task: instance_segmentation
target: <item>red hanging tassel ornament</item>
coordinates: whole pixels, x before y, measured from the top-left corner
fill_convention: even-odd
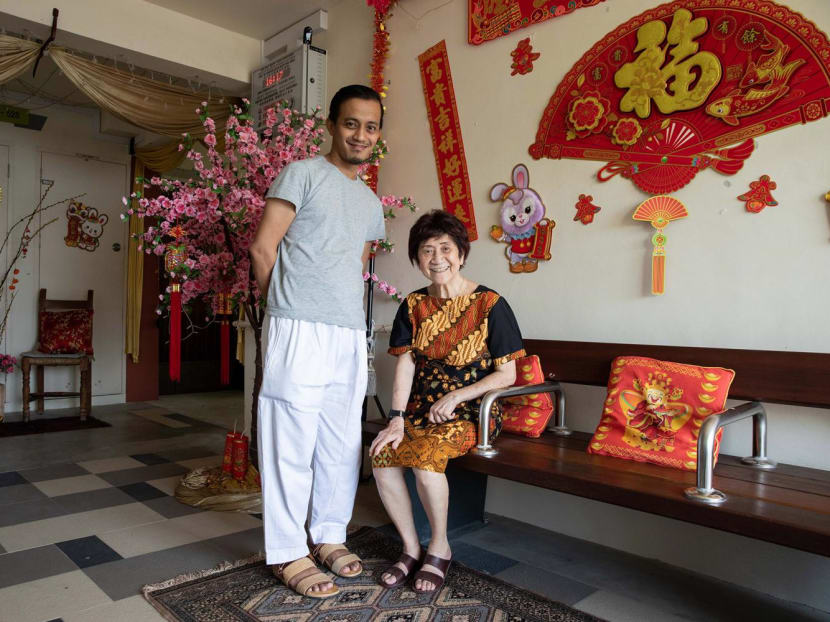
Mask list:
[[[169,376],[171,381],[177,382],[181,380],[181,315],[182,309],[180,285],[174,282],[171,286],[170,298],[169,329],[170,337],[169,360]]]
[[[165,268],[171,278],[170,293],[170,311],[169,316],[170,324],[169,328],[170,336],[169,361],[169,376],[171,380],[177,382],[181,380],[181,315],[182,311],[181,288],[176,272],[184,263],[186,259],[186,245],[179,243],[179,236],[171,230],[176,238],[176,242],[169,244],[165,256]]]
[[[230,384],[230,317],[233,312],[233,298],[228,294],[217,294],[217,315],[221,316],[220,333],[220,384],[224,386]]]

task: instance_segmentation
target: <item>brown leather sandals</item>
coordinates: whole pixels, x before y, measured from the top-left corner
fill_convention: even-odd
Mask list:
[[[337,575],[346,578],[351,578],[359,575],[363,572],[362,561],[358,556],[352,553],[342,544],[320,544],[312,546],[312,554],[315,559]],[[342,568],[356,562],[362,565],[359,570],[351,572],[343,572]]]
[[[403,552],[396,563],[401,563],[406,569],[406,573],[394,564],[385,570],[378,579],[378,583],[382,586],[388,588],[392,588],[397,587],[405,583],[416,566],[419,562],[419,560]],[[389,574],[393,576],[395,580],[393,583],[387,583],[382,580],[383,574]]]
[[[310,589],[316,585],[331,582],[331,578],[320,571],[310,557],[306,556],[296,560],[272,566],[272,571],[276,578],[298,594],[314,598],[326,598],[339,594],[339,588],[335,585],[325,591],[314,591]]]
[[[451,564],[452,558],[447,559],[441,558],[431,554],[427,554],[424,559],[422,566],[429,565],[434,567],[443,573],[443,577],[431,571],[426,571],[422,569],[415,573],[413,580],[417,582],[418,580],[431,582],[436,587],[432,590],[426,590],[413,588],[416,593],[428,593],[439,590],[444,584],[448,570]]]

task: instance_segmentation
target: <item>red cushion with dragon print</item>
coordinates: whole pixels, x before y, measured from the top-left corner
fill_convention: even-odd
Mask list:
[[[536,438],[541,435],[554,411],[553,402],[549,393],[540,393],[506,398],[502,401],[503,421],[502,430],[516,434]],[[545,378],[541,368],[541,364],[538,355],[532,355],[516,359],[516,381],[514,386],[521,386],[543,382]]]
[[[702,421],[708,416],[723,411],[730,386],[736,373],[732,370],[718,367],[707,367],[663,361],[637,356],[619,356],[612,363],[607,394],[600,422],[589,444],[588,452],[655,464],[676,469],[695,471],[697,455],[697,439]],[[716,435],[714,458],[717,459],[722,433],[722,428]]]
[[[41,311],[40,316],[40,335],[39,351],[52,354],[76,354],[80,353],[93,355],[92,334],[92,321],[93,311],[88,309],[66,311]]]

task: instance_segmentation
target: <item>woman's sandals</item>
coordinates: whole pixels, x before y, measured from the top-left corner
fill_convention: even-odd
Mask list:
[[[378,581],[381,586],[388,588],[392,588],[397,587],[405,583],[419,561],[419,560],[403,552],[396,563],[399,563],[406,568],[406,573],[396,565],[392,565],[384,571]],[[384,574],[391,575],[395,580],[391,583],[386,583],[382,578]]]
[[[351,578],[359,575],[363,572],[362,561],[358,556],[352,553],[342,544],[317,544],[312,549],[312,554],[317,561],[328,568],[337,575],[346,578]],[[359,570],[350,572],[342,572],[343,568],[354,563],[362,564]]]
[[[418,593],[430,593],[439,590],[443,585],[445,581],[448,569],[451,563],[452,559],[444,559],[431,554],[427,554],[424,559],[422,566],[428,565],[432,566],[444,574],[442,576],[430,571],[426,571],[422,569],[415,573],[414,578],[414,582],[421,581],[428,581],[434,585],[434,589],[430,590],[419,589],[414,586],[414,591]]]
[[[320,571],[312,559],[307,556],[294,561],[272,566],[272,571],[276,578],[298,594],[314,598],[326,598],[339,594],[339,589],[335,584],[327,590],[312,591],[314,586],[332,582],[331,578]]]

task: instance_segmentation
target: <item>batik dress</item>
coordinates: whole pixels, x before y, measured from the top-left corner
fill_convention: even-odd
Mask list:
[[[388,353],[398,356],[411,350],[415,360],[415,371],[405,415],[404,438],[396,451],[387,444],[372,461],[375,467],[410,467],[435,472],[444,472],[448,459],[463,455],[476,444],[478,419],[482,396],[457,405],[455,409],[456,418],[447,422],[435,424],[429,422],[428,416],[431,406],[447,393],[472,384],[492,373],[496,367],[525,355],[520,331],[514,315],[507,302],[494,291],[480,285],[472,293],[452,298],[440,298],[429,295],[426,287],[411,293],[400,306],[393,324]],[[491,438],[495,438],[501,430],[502,416],[500,407],[494,402],[490,418]]]

